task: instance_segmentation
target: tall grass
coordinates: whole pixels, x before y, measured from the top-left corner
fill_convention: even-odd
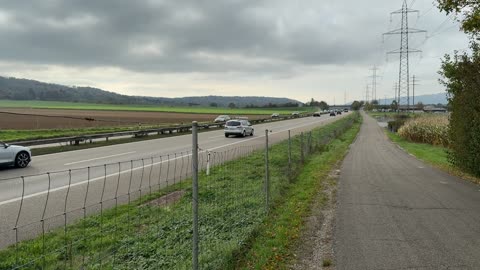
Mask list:
[[[398,134],[403,138],[413,142],[424,143],[431,144],[432,145],[448,147],[450,143],[448,134],[449,122],[448,115],[425,115],[423,116],[414,118],[409,120],[398,130]]]

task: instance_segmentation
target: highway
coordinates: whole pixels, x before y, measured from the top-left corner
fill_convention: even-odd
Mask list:
[[[336,260],[336,269],[480,269],[480,186],[449,175],[429,166],[408,154],[390,142],[374,119],[364,114],[364,123],[356,141],[342,164],[339,186],[334,248]]]
[[[106,208],[125,203],[153,190],[173,184],[191,176],[191,135],[183,135],[152,140],[46,155],[33,158],[31,165],[25,169],[1,168],[0,173],[0,248],[16,243],[13,227],[19,227],[17,236],[20,240],[32,238],[40,232],[39,222],[45,219],[47,230],[63,225],[65,221],[70,224],[83,216],[83,207],[90,214],[97,213],[101,207]],[[288,129],[293,136],[337,120],[348,115],[332,117],[328,116],[302,118],[256,125],[254,136],[242,138],[225,138],[222,130],[199,133],[200,167],[205,169],[208,151],[224,152],[233,149],[239,149],[226,157],[232,159],[250,149],[263,149],[265,141],[265,130],[269,130],[269,142],[273,144],[288,138]],[[217,162],[214,158],[212,166]],[[63,213],[69,213],[67,218]]]

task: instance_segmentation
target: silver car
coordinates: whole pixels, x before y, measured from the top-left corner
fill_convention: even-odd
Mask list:
[[[226,122],[224,131],[225,133],[225,137],[229,137],[231,135],[240,136],[244,137],[248,135],[253,136],[254,134],[254,129],[252,125],[246,120],[230,120]]]
[[[231,119],[228,115],[221,115],[217,117],[214,121],[216,123],[226,122],[227,121]]]
[[[19,168],[23,168],[27,167],[31,160],[31,151],[28,147],[24,147],[15,145],[10,145],[6,143],[0,141],[0,165],[13,165]]]

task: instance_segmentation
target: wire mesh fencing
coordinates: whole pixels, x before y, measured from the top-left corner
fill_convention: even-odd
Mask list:
[[[198,256],[200,269],[221,269],[230,266],[235,254],[244,246],[254,231],[263,221],[271,208],[294,183],[295,178],[310,155],[328,147],[328,143],[339,136],[353,124],[354,118],[346,118],[333,127],[328,126],[295,136],[286,141],[266,147],[265,140],[255,140],[246,145],[231,146],[212,151],[199,148],[197,166],[193,166],[192,152],[188,151],[104,165],[1,180],[4,187],[9,189],[8,196],[0,204],[0,269],[190,269],[195,265],[191,257]],[[193,231],[192,204],[192,168],[198,168],[198,232]],[[192,253],[192,238],[196,232],[199,241],[197,254]]]

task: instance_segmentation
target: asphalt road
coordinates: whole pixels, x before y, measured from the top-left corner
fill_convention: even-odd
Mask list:
[[[334,249],[337,269],[480,269],[480,186],[458,179],[427,165],[406,153],[388,140],[374,119],[364,115],[364,123],[357,139],[343,163],[339,186]]]
[[[75,151],[35,157],[27,169],[0,169],[0,248],[15,243],[14,227],[21,227],[18,231],[20,240],[31,238],[41,232],[39,221],[46,220],[46,231],[62,225],[66,222],[70,223],[83,217],[85,207],[87,214],[97,213],[101,207],[108,208],[118,203],[125,203],[153,190],[176,183],[191,175],[191,134],[172,137]],[[240,138],[225,138],[222,130],[199,133],[199,140],[201,169],[206,167],[206,151],[223,152],[221,160],[213,158],[211,164],[231,159],[253,149],[260,149],[264,147],[266,129],[270,130],[269,141],[273,144],[288,138],[288,129],[293,136],[339,119],[343,116],[332,117],[328,116],[303,118],[269,123],[254,126],[256,134],[252,137]]]

